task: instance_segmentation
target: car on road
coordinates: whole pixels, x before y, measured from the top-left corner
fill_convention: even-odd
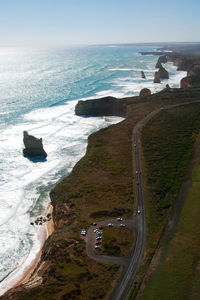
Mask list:
[[[113,223],[108,223],[108,227],[113,227],[114,226]]]
[[[122,221],[123,220],[120,216],[119,218],[118,216],[117,221]]]
[[[139,214],[141,214],[141,211],[139,210],[136,212]]]
[[[122,223],[121,222],[120,227],[125,227],[126,225]]]

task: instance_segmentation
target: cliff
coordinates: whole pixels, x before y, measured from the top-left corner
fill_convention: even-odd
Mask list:
[[[75,114],[81,116],[87,115],[96,116],[116,116],[125,117],[127,112],[126,105],[119,99],[112,97],[105,97],[103,98],[95,99],[93,100],[79,101],[75,108]]]
[[[39,299],[90,299],[99,300],[110,292],[114,281],[120,276],[117,266],[99,264],[87,257],[85,249],[85,243],[80,237],[80,230],[95,221],[104,219],[117,214],[126,218],[132,214],[135,191],[133,185],[132,152],[132,132],[134,127],[145,115],[162,106],[194,100],[199,100],[200,89],[192,87],[188,89],[169,89],[144,97],[132,97],[121,99],[110,97],[95,100],[81,101],[77,104],[76,111],[77,115],[108,115],[127,116],[124,121],[94,133],[88,139],[88,145],[86,155],[78,162],[69,176],[55,186],[51,193],[51,199],[53,207],[53,217],[55,225],[55,230],[45,243],[39,265],[40,269],[35,272],[42,278],[42,282],[28,285],[22,285],[11,290],[1,297],[2,300]],[[136,284],[139,289],[140,280]],[[189,73],[193,76],[199,76]]]

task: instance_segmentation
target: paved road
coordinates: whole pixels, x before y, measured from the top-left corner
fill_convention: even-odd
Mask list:
[[[121,276],[117,282],[109,298],[111,300],[125,300],[133,284],[133,281],[141,263],[143,258],[145,248],[146,232],[146,216],[144,200],[143,191],[142,174],[138,173],[136,176],[136,191],[137,209],[137,213],[140,209],[141,213],[137,214],[136,235],[136,239],[134,248],[132,249],[128,266],[125,266]],[[145,122],[146,122],[159,112],[164,109],[168,109],[190,104],[199,103],[200,101],[194,101],[192,102],[187,102],[179,104],[171,105],[164,107],[158,109],[149,114],[137,124],[134,130],[134,144],[133,146],[134,150],[135,170],[141,170],[140,161],[140,153],[139,136],[138,138],[139,131]]]
[[[124,220],[120,222],[115,219],[111,219],[98,222],[97,221],[97,226],[92,226],[88,229],[86,239],[85,237],[86,243],[86,251],[88,256],[96,261],[108,264],[116,264],[124,266],[127,266],[129,262],[129,257],[120,257],[114,256],[100,255],[96,254],[94,250],[96,234],[94,233],[94,229],[99,227],[102,226],[108,226],[109,223],[113,223],[114,227],[119,227],[120,223],[122,223],[126,225],[126,227],[131,228],[129,229],[135,230],[135,227],[136,221],[134,217],[133,218],[128,220]]]

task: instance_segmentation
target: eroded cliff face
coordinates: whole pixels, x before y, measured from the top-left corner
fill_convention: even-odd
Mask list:
[[[167,57],[165,54],[164,56],[160,56],[158,59],[157,63],[156,64],[156,68],[158,68],[162,67],[162,63],[167,63]]]
[[[82,116],[86,115],[97,116],[116,116],[125,117],[127,112],[127,109],[125,103],[119,99],[112,97],[103,97],[105,98],[95,99],[93,100],[79,101],[75,108],[75,111],[76,115]]]

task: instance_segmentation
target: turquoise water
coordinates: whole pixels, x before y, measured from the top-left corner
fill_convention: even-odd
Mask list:
[[[88,135],[101,128],[120,121],[121,118],[112,117],[92,118],[82,118],[74,115],[74,107],[78,100],[101,97],[109,95],[119,97],[137,95],[143,87],[151,88],[152,92],[160,91],[167,83],[171,86],[178,87],[181,78],[185,76],[185,72],[177,72],[175,67],[171,63],[165,64],[170,73],[170,79],[165,81],[161,84],[153,84],[153,80],[157,58],[153,56],[140,56],[139,51],[151,51],[156,49],[151,47],[121,46],[92,46],[88,47],[60,49],[28,49],[0,48],[0,144],[0,234],[0,272],[1,290],[5,289],[4,279],[20,266],[28,264],[34,257],[40,247],[38,228],[30,226],[30,222],[34,220],[35,216],[39,215],[48,202],[48,192],[55,183],[70,172],[74,165],[85,152]],[[47,161],[34,163],[23,157],[22,153],[23,147],[22,139],[24,130],[38,137],[42,137],[45,149],[48,154]],[[147,80],[141,79],[141,69],[145,72]]]

